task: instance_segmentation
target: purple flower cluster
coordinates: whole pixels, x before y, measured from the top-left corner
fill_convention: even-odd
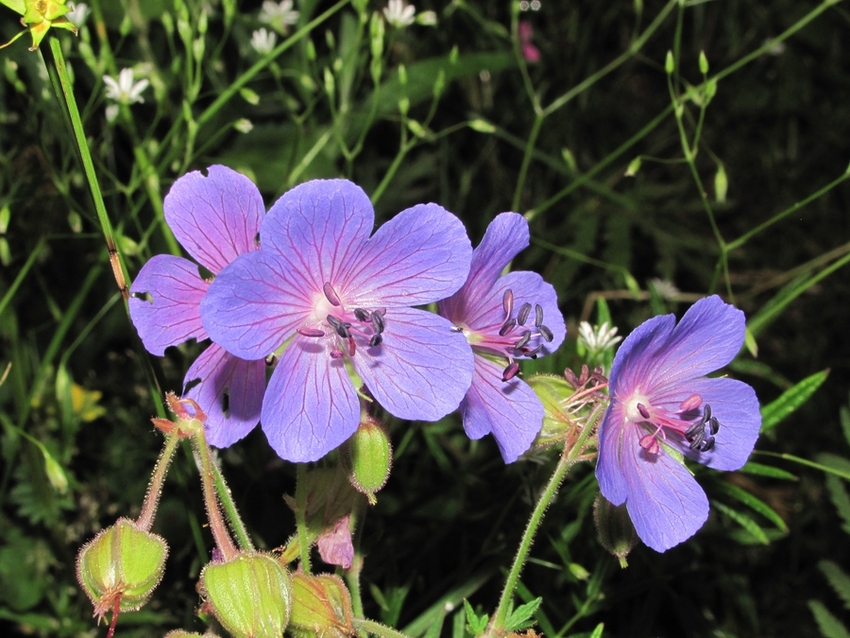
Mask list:
[[[707,519],[709,508],[706,496],[682,461],[683,456],[718,470],[737,470],[745,463],[756,442],[761,422],[758,402],[754,390],[746,383],[726,378],[707,378],[703,376],[725,366],[737,355],[744,342],[745,322],[743,313],[714,295],[696,302],[677,325],[674,315],[658,316],[643,323],[627,337],[615,356],[609,382],[611,401],[599,431],[597,475],[602,496],[615,505],[625,504],[639,538],[660,553],[691,537]]]
[[[264,216],[261,197],[250,180],[224,167],[212,166],[207,176],[194,172],[177,180],[165,201],[166,220],[188,253],[215,276],[211,282],[202,279],[194,263],[178,257],[156,256],[145,265],[131,289],[131,316],[148,350],[155,354],[186,340],[211,338],[212,343],[185,375],[186,393],[208,413],[208,439],[223,448],[246,435],[259,419],[270,444],[283,459],[300,462],[317,460],[352,436],[361,419],[361,386],[390,413],[402,419],[435,421],[461,406],[465,430],[474,439],[492,432],[507,463],[529,448],[543,422],[542,404],[518,376],[518,359],[549,354],[564,340],[565,328],[553,289],[534,273],[516,272],[500,278],[499,273],[528,242],[527,223],[513,212],[498,216],[474,253],[461,221],[437,204],[418,205],[403,211],[375,231],[372,203],[361,189],[347,180],[315,180],[286,192]],[[440,315],[414,307],[439,302]],[[265,389],[265,362],[277,362]]]

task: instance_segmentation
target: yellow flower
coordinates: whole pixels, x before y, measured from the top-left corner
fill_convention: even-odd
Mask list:
[[[67,19],[66,15],[71,9],[65,4],[67,0],[0,0],[2,4],[22,15],[21,22],[26,28],[5,44],[0,45],[0,48],[4,48],[29,31],[33,39],[33,45],[30,50],[35,51],[51,27],[67,29],[77,34],[77,27]]]

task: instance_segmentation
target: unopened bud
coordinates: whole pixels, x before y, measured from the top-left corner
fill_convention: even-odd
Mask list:
[[[292,611],[287,632],[298,638],[329,637],[346,637],[354,635],[350,595],[342,580],[333,575],[312,576],[297,572],[292,578]]]
[[[573,394],[574,390],[567,382],[565,378],[552,375],[535,374],[525,380],[541,401],[544,409],[543,425],[535,441],[535,445],[544,447],[565,441],[573,437],[577,433],[579,426],[574,421],[566,410],[565,406],[568,398]]]
[[[229,561],[221,563],[210,563],[203,570],[200,581],[202,589],[216,618],[227,631],[237,638],[279,638],[288,624],[291,602],[291,580],[287,571],[279,562],[269,555],[257,553],[244,553]]]
[[[392,463],[392,448],[388,435],[380,425],[370,417],[366,417],[362,421],[358,429],[347,443],[347,464],[349,468],[349,479],[354,488],[365,495],[373,505],[375,501],[375,493],[384,486],[389,476]]]
[[[637,544],[639,539],[626,509],[625,504],[617,506],[612,504],[599,493],[594,503],[594,517],[600,542],[604,548],[617,558],[622,568],[627,568],[626,558],[629,553]]]
[[[148,532],[137,529],[134,522],[128,519],[119,519],[114,525],[102,531],[79,551],[77,562],[77,578],[85,592],[93,603],[95,615],[101,618],[111,609],[122,612],[135,611],[142,607],[162,578],[168,549],[164,539]]]

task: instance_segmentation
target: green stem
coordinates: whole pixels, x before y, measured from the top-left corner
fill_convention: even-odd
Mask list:
[[[794,204],[790,207],[768,220],[748,231],[733,241],[727,243],[727,249],[731,251],[741,246],[754,236],[782,219],[798,211],[799,209],[816,200],[826,193],[845,181],[850,177],[850,172],[846,172],[839,177],[812,194],[808,197]]]
[[[116,282],[124,300],[125,309],[128,310],[129,291],[126,283],[128,279],[126,266],[117,250],[114,231],[106,209],[95,171],[93,162],[74,95],[73,87],[61,46],[61,41],[54,34],[49,34],[49,56],[54,64],[45,64],[72,135],[75,141],[78,154],[89,187],[89,191],[106,244]]]
[[[518,177],[511,209],[518,212],[520,206],[522,194],[526,177],[532,157],[536,141],[542,127],[545,117],[543,113],[537,112],[535,118],[526,146],[522,163]]]
[[[246,551],[253,552],[255,549],[245,526],[241,518],[238,513],[229,488],[226,483],[219,467],[214,462],[211,466],[213,474],[213,480],[219,503],[220,503],[229,524],[230,529],[233,531],[240,549]]]
[[[354,618],[352,622],[355,628],[384,638],[409,638],[406,634],[390,628],[375,621],[366,619]]]
[[[145,497],[141,511],[135,525],[136,529],[147,532],[151,530],[159,501],[162,491],[162,487],[175,451],[180,440],[178,436],[171,434],[166,436],[165,443],[155,466]]]
[[[297,463],[296,488],[296,507],[295,512],[297,532],[302,570],[305,574],[311,574],[310,559],[310,545],[308,537],[306,521],[307,492],[306,477],[306,464],[302,463]]]
[[[504,633],[504,629],[507,613],[522,570],[527,559],[530,548],[537,530],[541,523],[546,510],[556,495],[562,482],[575,463],[584,446],[585,441],[595,426],[596,418],[600,412],[596,410],[591,414],[575,442],[569,450],[565,447],[556,467],[533,512],[524,533],[511,569],[506,579],[505,585],[498,605],[488,628],[484,635],[493,638]]]

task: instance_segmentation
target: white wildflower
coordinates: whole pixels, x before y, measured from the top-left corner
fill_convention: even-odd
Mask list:
[[[269,0],[264,0],[259,16],[260,21],[270,26],[275,30],[284,34],[288,32],[289,26],[296,24],[299,17],[299,12],[293,9],[293,0],[283,0],[279,3]]]
[[[71,11],[64,16],[77,27],[81,29],[91,11],[87,4],[83,3],[76,3],[73,7]]]
[[[144,99],[140,94],[149,86],[149,81],[144,78],[135,83],[134,73],[131,68],[125,68],[120,72],[117,80],[107,75],[103,75],[103,80],[106,86],[106,98],[117,102],[108,106],[106,110],[107,120],[113,122],[119,111],[119,104],[125,104],[130,105],[136,103],[143,103]]]
[[[383,9],[384,15],[388,23],[392,26],[398,28],[403,28],[412,24],[415,19],[415,7],[412,5],[406,5],[404,0],[389,0],[388,6]]]
[[[273,31],[269,31],[264,28],[262,28],[253,32],[251,40],[251,44],[255,51],[261,55],[266,55],[272,51],[277,42],[277,34]]]
[[[649,280],[649,283],[657,294],[662,298],[668,300],[673,300],[680,294],[680,290],[669,280],[663,280],[659,278],[654,278]]]
[[[599,353],[612,347],[617,343],[622,340],[622,337],[616,335],[618,329],[614,327],[609,328],[608,323],[604,322],[601,326],[592,326],[587,321],[582,321],[579,326],[579,340],[583,342],[591,353]]]

